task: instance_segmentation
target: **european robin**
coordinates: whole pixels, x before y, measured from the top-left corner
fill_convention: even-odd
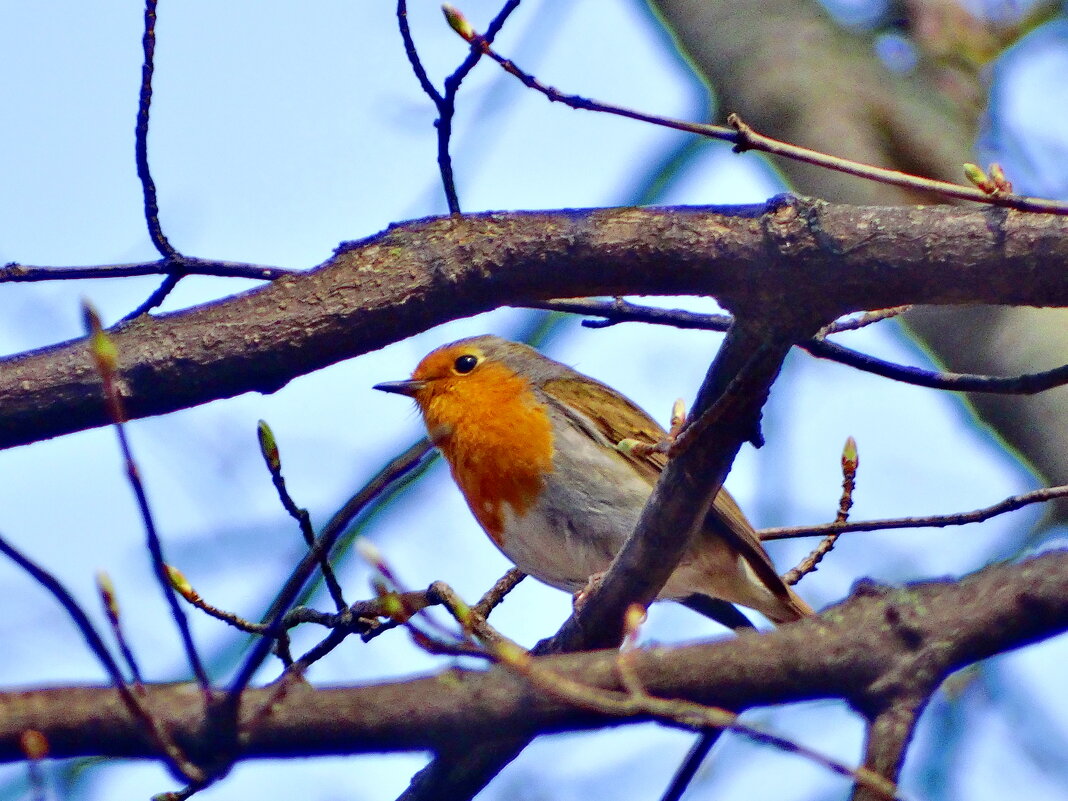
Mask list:
[[[495,545],[522,571],[554,587],[574,593],[606,569],[633,529],[667,458],[663,452],[641,449],[624,452],[615,446],[625,438],[652,445],[664,441],[668,434],[645,412],[619,392],[537,352],[529,346],[486,335],[460,340],[434,350],[419,363],[409,380],[377,384],[376,389],[408,396],[415,400],[432,440],[445,456],[455,480],[473,514]],[[724,601],[754,608],[776,623],[792,622],[813,612],[780,578],[749,522],[727,490],[720,490],[703,528],[658,597],[679,601],[718,620],[726,619]]]

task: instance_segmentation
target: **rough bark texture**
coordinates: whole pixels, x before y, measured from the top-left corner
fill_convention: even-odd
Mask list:
[[[765,634],[749,634],[730,640],[679,647],[646,649],[634,660],[638,674],[648,693],[734,709],[820,698],[842,698],[873,717],[896,697],[929,694],[949,672],[981,659],[1052,636],[1068,628],[1068,552],[1053,552],[1016,564],[993,565],[959,582],[927,582],[894,589],[865,583],[858,586],[849,600],[814,618]],[[468,744],[497,739],[504,733],[542,733],[585,729],[649,719],[645,714],[621,720],[550,697],[532,688],[527,681],[496,667],[487,671],[449,670],[433,676],[363,687],[316,688],[296,683],[281,695],[273,688],[247,690],[241,710],[246,723],[244,757],[291,756],[444,749],[454,752]],[[158,755],[109,687],[79,687],[0,693],[0,761],[21,760],[20,734],[31,728],[45,733],[54,757],[105,755],[149,757]],[[205,724],[202,695],[194,685],[149,686],[146,700],[154,715],[194,759],[209,760],[221,745]],[[553,671],[595,687],[619,689],[615,652],[611,650],[539,659]]]
[[[818,316],[918,302],[959,305],[999,302],[1042,306],[1067,305],[1068,219],[987,208],[860,208],[778,200],[765,206],[720,208],[636,209],[487,214],[416,221],[342,248],[320,268],[223,301],[172,314],[139,319],[114,331],[128,413],[134,418],[169,412],[249,391],[272,392],[298,376],[385,345],[442,322],[508,304],[550,297],[622,293],[714,295],[730,308],[777,308],[782,297]],[[97,377],[83,341],[75,341],[0,361],[0,447],[22,444],[107,423]]]

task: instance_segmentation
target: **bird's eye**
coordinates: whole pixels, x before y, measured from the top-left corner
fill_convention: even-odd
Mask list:
[[[454,363],[454,368],[457,373],[464,374],[471,372],[475,368],[478,363],[478,358],[474,355],[468,353],[457,358]]]

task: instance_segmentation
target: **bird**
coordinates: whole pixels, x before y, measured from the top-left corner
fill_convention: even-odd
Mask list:
[[[454,480],[478,523],[501,552],[523,572],[557,589],[577,594],[606,569],[633,529],[667,459],[664,449],[616,447],[625,439],[652,445],[665,442],[669,434],[636,404],[611,387],[546,356],[529,346],[487,334],[458,340],[433,350],[420,361],[408,379],[375,384],[375,389],[413,398],[429,435],[446,460]],[[778,626],[813,614],[812,608],[781,580],[754,529],[729,493],[721,488],[701,528],[657,598],[678,601],[735,629],[753,625],[732,604],[753,608]]]

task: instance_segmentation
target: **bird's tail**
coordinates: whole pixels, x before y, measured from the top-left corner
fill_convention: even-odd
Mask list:
[[[759,610],[776,625],[794,622],[808,616],[815,614],[814,609],[801,598],[791,587],[787,586],[786,596],[776,595],[777,604]]]

